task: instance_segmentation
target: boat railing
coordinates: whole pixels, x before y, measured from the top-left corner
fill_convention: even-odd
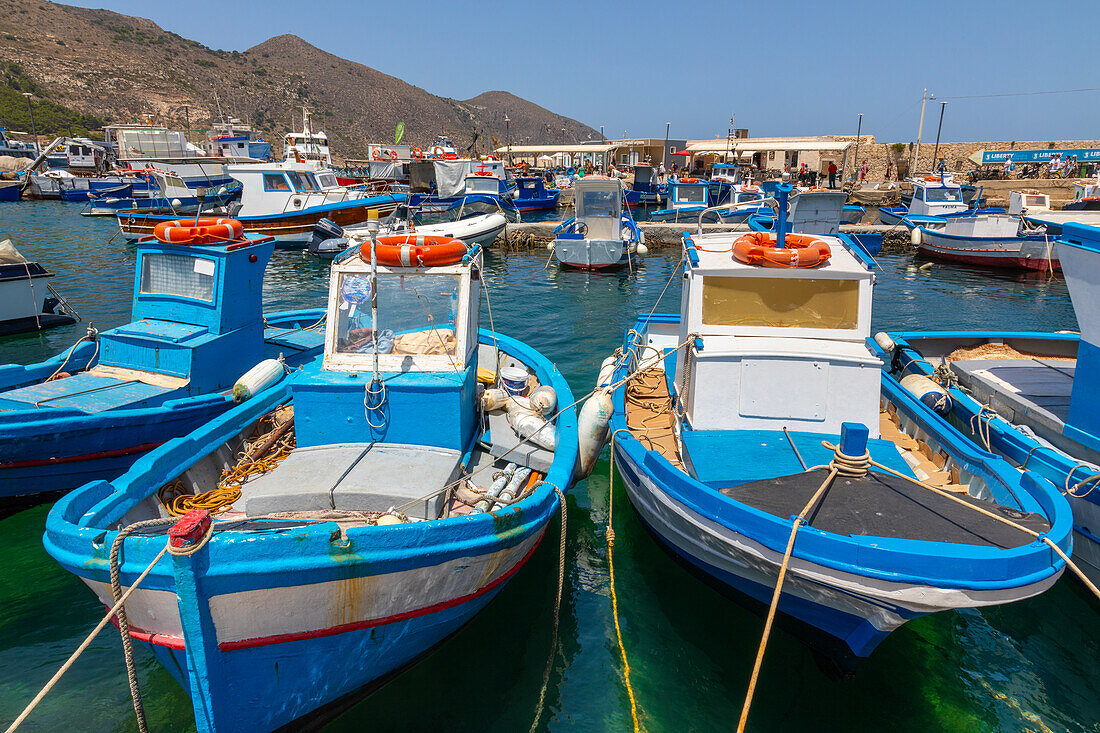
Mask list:
[[[771,197],[763,199],[733,204],[724,204],[707,207],[699,212],[697,224],[697,233],[702,235],[703,231],[702,225],[704,216],[709,212],[718,212],[723,211],[730,212],[744,208],[757,208],[765,205],[771,207],[776,217],[779,217],[779,204],[777,200]],[[720,220],[721,214],[717,214]]]

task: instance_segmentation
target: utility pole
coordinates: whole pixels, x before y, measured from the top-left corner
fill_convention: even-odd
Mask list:
[[[946,106],[947,102],[941,102],[941,111],[938,128],[933,158],[933,171],[935,171],[938,158],[938,149],[940,141],[940,134],[942,130],[942,125],[944,110]]]
[[[186,124],[186,135],[185,139],[189,141],[190,140],[191,130],[189,116],[189,106],[185,105],[184,107]]]
[[[41,153],[37,136],[32,104],[31,102],[32,94],[28,92],[24,92],[23,95],[26,98],[30,115],[32,131],[36,153]]]
[[[506,113],[504,119],[506,126],[506,130],[508,153],[508,158],[509,166],[513,165],[511,145],[510,128],[510,119]]]
[[[858,113],[858,119],[857,128],[856,145],[854,157],[854,161],[852,179],[853,183],[857,182],[857,172],[860,166],[858,153],[860,140],[863,113]]]
[[[919,165],[919,155],[922,136],[923,124],[925,113],[925,108],[926,102],[930,99],[935,100],[935,94],[929,95],[926,88],[922,96],[922,103],[919,127],[913,161],[910,169],[911,174],[916,173]]]
[[[668,170],[667,161],[667,157],[668,143],[670,127],[671,122],[666,122],[666,133],[663,147],[662,152],[661,165],[665,168],[666,172]]]

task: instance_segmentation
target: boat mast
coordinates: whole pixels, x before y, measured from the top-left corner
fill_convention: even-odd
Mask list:
[[[922,133],[925,114],[925,106],[928,99],[935,99],[934,94],[928,96],[927,89],[924,89],[922,95],[922,103],[920,119],[914,157],[910,172],[911,175],[915,172],[919,164],[919,153],[921,142]]]

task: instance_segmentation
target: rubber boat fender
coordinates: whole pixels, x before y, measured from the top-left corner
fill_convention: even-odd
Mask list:
[[[531,404],[534,409],[544,415],[548,415],[553,413],[556,407],[557,399],[556,391],[551,387],[547,385],[543,385],[534,389],[530,395],[529,399]]]
[[[910,232],[910,238],[912,246],[919,246],[922,241],[922,231],[920,226],[913,228]]]
[[[874,335],[874,342],[886,353],[891,353],[896,349],[896,344],[888,334],[884,332],[879,332]]]
[[[597,388],[602,388],[611,384],[613,375],[617,364],[617,360],[615,356],[610,356],[601,363],[596,384]]]
[[[549,451],[555,451],[557,446],[557,436],[555,426],[543,417],[532,410],[515,409],[508,412],[508,422],[519,438]]]
[[[480,403],[483,410],[487,412],[505,407],[508,401],[508,395],[503,389],[497,388],[487,388],[481,394]]]
[[[591,473],[608,438],[608,429],[613,410],[611,394],[606,388],[600,388],[584,402],[578,418],[578,446],[579,478],[587,477]]]
[[[908,374],[900,380],[900,385],[924,404],[940,415],[945,415],[951,412],[953,403],[949,393],[940,385],[928,377],[920,374]]]
[[[241,376],[233,386],[232,397],[234,402],[244,402],[267,388],[277,383],[285,374],[284,364],[279,359],[265,359],[254,366]]]

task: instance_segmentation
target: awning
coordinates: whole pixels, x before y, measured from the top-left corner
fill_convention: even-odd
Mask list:
[[[498,154],[505,154],[509,153],[521,155],[540,154],[569,153],[605,153],[623,146],[616,144],[609,144],[595,143],[593,144],[529,145],[516,145],[500,147],[493,151]]]

